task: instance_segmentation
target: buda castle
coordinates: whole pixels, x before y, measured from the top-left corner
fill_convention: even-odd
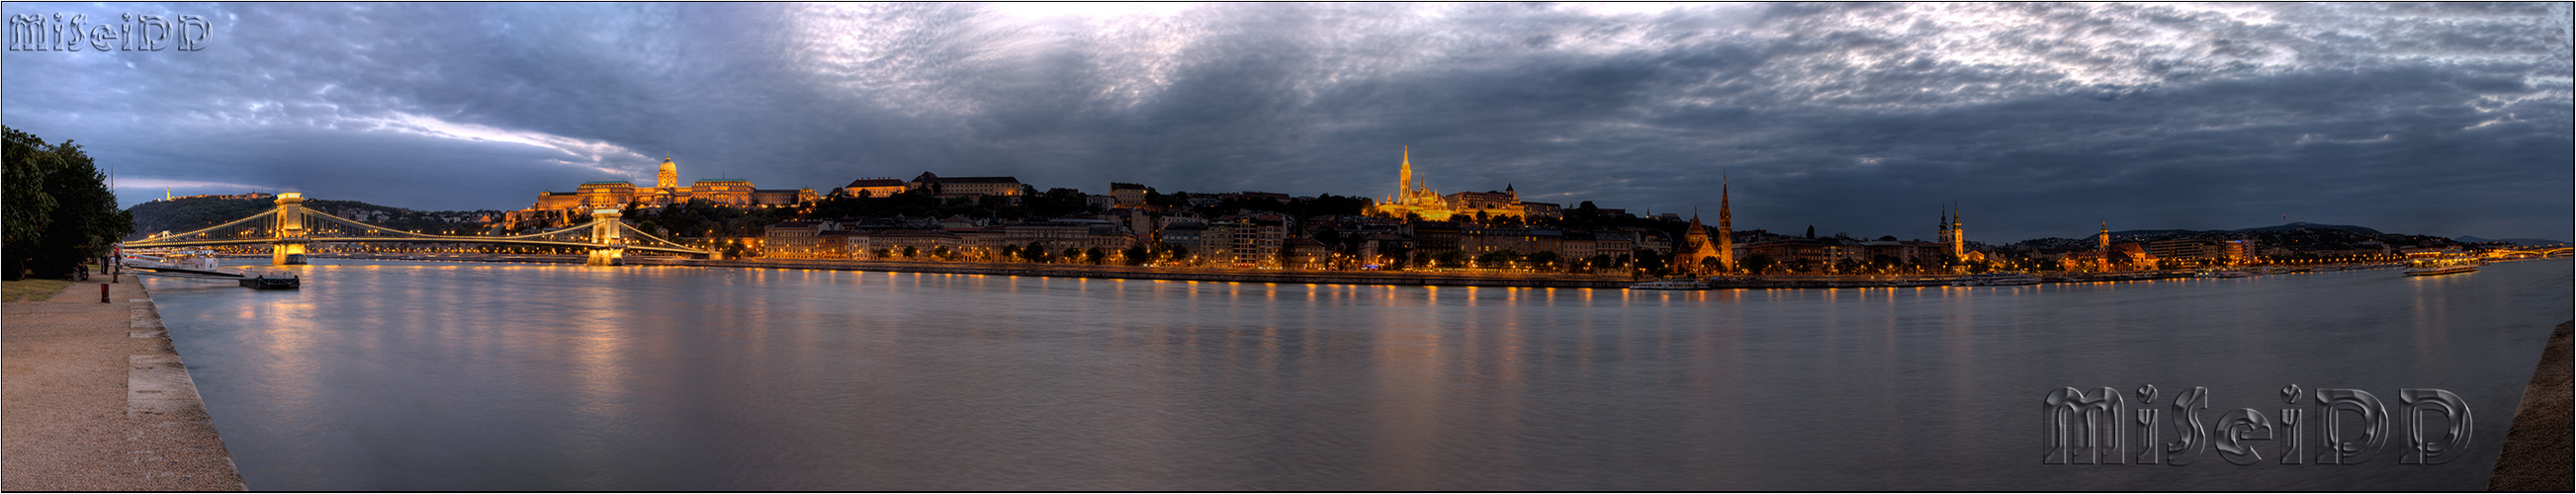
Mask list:
[[[536,211],[608,209],[621,209],[631,205],[655,207],[686,203],[694,199],[704,199],[719,205],[738,207],[780,207],[814,200],[818,197],[812,189],[758,189],[748,180],[736,178],[701,179],[688,186],[680,186],[675,162],[668,157],[660,165],[655,186],[648,188],[638,187],[628,181],[596,181],[580,184],[573,192],[542,191],[531,209]]]

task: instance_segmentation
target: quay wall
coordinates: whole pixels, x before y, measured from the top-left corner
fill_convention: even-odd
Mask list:
[[[1056,264],[978,263],[788,259],[692,259],[658,256],[628,256],[622,260],[627,265],[836,270],[1023,276],[1109,278],[1189,281],[1283,283],[1558,288],[1626,288],[1643,280],[1622,276],[1582,275],[1524,275],[1476,273],[1198,269]],[[1716,278],[1709,282],[1711,289],[1880,288],[1951,286],[1953,279],[1945,276],[1743,276]],[[433,260],[567,264],[582,264],[588,259],[580,255],[453,255],[343,254],[312,255],[318,258],[401,260]],[[2111,282],[2190,278],[2195,275],[2187,271],[2117,273],[2104,275],[2068,274],[2043,278],[2048,283]]]

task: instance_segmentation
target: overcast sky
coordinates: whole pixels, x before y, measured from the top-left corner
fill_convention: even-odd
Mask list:
[[[2101,5],[1971,4],[1688,5],[1396,4],[1043,5],[519,4],[9,4],[5,14],[206,15],[215,28],[202,52],[10,51],[0,55],[0,122],[54,141],[76,139],[116,174],[125,204],[176,194],[282,190],[417,209],[516,209],[590,179],[649,182],[662,155],[676,156],[684,180],[739,176],[766,188],[830,188],[864,177],[1013,175],[1032,185],[1105,193],[1109,182],[1141,182],[1165,192],[1259,191],[1380,197],[1393,193],[1401,149],[1411,145],[1416,175],[1443,192],[1516,188],[1528,200],[1714,216],[1722,174],[1732,183],[1736,228],[1930,238],[1943,202],[1961,203],[1972,241],[2088,236],[2104,220],[2115,229],[2236,229],[2304,220],[2437,235],[2569,239],[2576,220],[2568,4]]]

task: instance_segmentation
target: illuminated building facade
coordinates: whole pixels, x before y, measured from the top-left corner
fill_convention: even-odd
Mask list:
[[[581,184],[572,192],[541,191],[537,201],[528,209],[532,211],[552,211],[621,208],[631,205],[655,207],[686,203],[693,199],[704,199],[719,205],[738,207],[769,207],[788,206],[816,199],[816,194],[810,189],[756,189],[749,180],[734,178],[702,179],[686,187],[678,186],[676,163],[668,157],[659,167],[654,188],[640,188],[627,181],[594,181]]]
[[[908,191],[908,183],[902,180],[889,178],[864,178],[855,180],[843,188],[843,193],[849,197],[876,198],[888,197]]]
[[[1429,221],[1449,221],[1458,216],[1473,217],[1481,215],[1487,218],[1522,217],[1527,214],[1526,206],[1519,200],[1516,190],[1508,185],[1503,192],[1462,192],[1443,196],[1413,176],[1407,146],[1400,164],[1398,192],[1394,195],[1380,199],[1372,209],[1372,214],[1395,218],[1404,218],[1412,214]]]
[[[1679,245],[1675,246],[1676,255],[1673,261],[1674,272],[1684,274],[1712,274],[1719,270],[1705,264],[1714,260],[1722,260],[1723,256],[1715,243],[1709,236],[1698,215],[1695,213],[1690,219]]]
[[[1004,176],[988,177],[941,177],[926,171],[907,184],[912,189],[929,189],[938,197],[963,197],[986,196],[1017,197],[1023,194],[1025,185],[1017,181],[1015,177]]]

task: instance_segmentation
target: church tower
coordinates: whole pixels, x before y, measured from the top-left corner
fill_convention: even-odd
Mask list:
[[[2098,245],[2101,255],[2097,260],[2097,271],[2101,271],[2106,272],[2111,270],[2110,259],[2111,235],[2107,228],[2107,220],[2102,225],[2099,235],[2099,241]]]
[[[1950,203],[1950,229],[1947,229],[1947,237],[1950,237],[1950,254],[1954,257],[1968,257],[1968,230],[1960,219],[1964,219],[1968,214],[1968,208],[1964,208],[1956,203]]]
[[[1725,273],[1733,273],[1735,266],[1732,244],[1731,217],[1726,180],[1722,174],[1721,191],[1721,205],[1718,217],[1716,240],[1717,257],[1719,258],[1719,271]]]

